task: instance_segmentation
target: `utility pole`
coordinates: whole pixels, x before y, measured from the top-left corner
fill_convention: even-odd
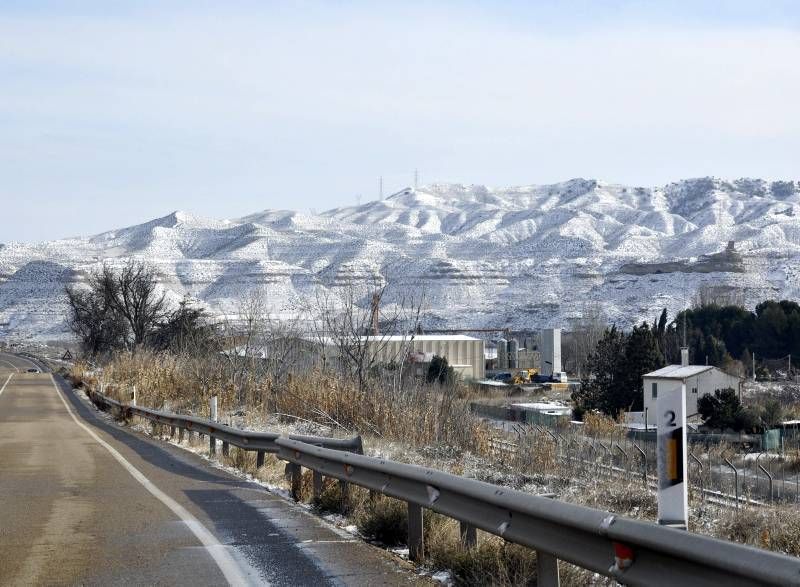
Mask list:
[[[753,351],[752,356],[752,365],[753,377],[753,381],[756,381],[756,369],[755,354]]]

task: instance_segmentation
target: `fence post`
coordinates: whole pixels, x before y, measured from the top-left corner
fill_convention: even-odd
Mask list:
[[[727,457],[724,458],[725,463],[733,470],[734,474],[735,494],[736,506],[737,512],[739,505],[739,491],[738,476],[738,472],[737,468],[733,465]]]
[[[608,473],[610,479],[613,475],[613,456],[609,448],[602,442],[598,440],[598,444],[605,450],[606,455],[611,457],[612,464],[609,468]],[[601,456],[601,467],[605,468],[605,465]]]
[[[755,472],[756,480],[755,484],[756,493],[757,495],[760,486],[760,482],[758,473],[758,469],[763,470],[759,462],[760,458],[766,453],[760,452],[757,456],[755,460],[756,467],[754,471]]]
[[[769,501],[772,502],[773,500],[773,477],[763,466],[759,464],[758,466],[761,471],[767,476],[769,483]]]
[[[537,552],[537,587],[559,587],[560,581],[558,565],[558,559],[554,556],[539,550]]]
[[[470,524],[462,521],[460,521],[460,534],[462,546],[465,548],[470,549],[477,545],[477,529]]]
[[[625,459],[625,467],[626,473],[629,473],[629,458],[628,453],[617,443],[616,447],[624,457]]]
[[[647,486],[647,457],[645,451],[640,448],[637,443],[633,443],[633,445],[639,452],[642,458],[643,464],[643,482],[645,489]]]
[[[703,474],[704,468],[702,463],[693,453],[689,453],[689,457],[697,464],[700,470],[699,476],[701,501],[705,501],[705,494],[703,484]]]
[[[408,538],[409,556],[410,560],[415,561],[421,560],[424,554],[423,521],[423,511],[422,506],[408,502]]]

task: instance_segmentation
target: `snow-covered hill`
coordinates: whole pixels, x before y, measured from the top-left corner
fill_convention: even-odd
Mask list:
[[[800,298],[800,182],[703,178],[682,181],[657,188],[635,187],[578,179],[556,184],[504,188],[443,184],[403,190],[381,201],[327,211],[317,215],[273,209],[235,220],[209,221],[180,211],[150,222],[89,237],[30,244],[11,243],[0,247],[0,323],[8,334],[51,337],[63,331],[63,283],[79,281],[87,271],[105,262],[122,263],[131,256],[156,264],[165,287],[178,299],[187,293],[204,301],[213,312],[236,314],[236,299],[255,287],[263,291],[274,314],[291,315],[301,302],[324,290],[335,293],[350,284],[362,284],[379,279],[389,281],[396,297],[410,291],[426,294],[426,321],[435,326],[537,328],[557,325],[568,327],[584,313],[601,308],[607,319],[627,326],[636,319],[651,318],[664,306],[675,312],[705,283],[738,289],[749,305],[768,297]],[[729,241],[735,241],[735,250],[727,250]]]

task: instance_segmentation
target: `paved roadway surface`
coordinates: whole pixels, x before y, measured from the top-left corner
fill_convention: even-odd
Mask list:
[[[333,529],[297,506],[267,492],[262,488],[215,468],[200,457],[169,444],[124,429],[96,413],[59,378],[46,373],[26,373],[33,363],[22,357],[0,353],[0,585],[176,585],[264,584],[281,585],[407,585],[425,582],[384,552]]]

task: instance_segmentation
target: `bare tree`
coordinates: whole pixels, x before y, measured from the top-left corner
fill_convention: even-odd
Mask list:
[[[392,365],[401,368],[407,359],[419,323],[425,295],[391,295],[390,285],[376,281],[360,285],[349,284],[339,288],[339,296],[326,291],[318,293],[312,313],[316,319],[312,321],[315,337],[319,343],[326,363],[330,361],[327,350],[332,348],[336,366],[341,375],[355,382],[361,391],[365,388],[369,375],[380,365]],[[388,343],[391,336],[402,336],[402,343],[396,351],[391,351]],[[396,380],[398,385],[402,377],[402,369],[397,369]],[[385,303],[390,297],[393,303]]]
[[[113,308],[127,321],[132,335],[131,346],[135,348],[144,344],[148,336],[159,322],[166,318],[168,309],[165,292],[159,288],[156,270],[141,262],[131,260],[117,273],[105,264],[102,273],[102,280],[107,292],[111,293]]]
[[[69,307],[69,312],[67,318],[67,324],[80,341],[83,352],[93,356],[105,352],[125,348],[128,337],[128,326],[115,311],[108,297],[103,290],[99,290],[92,286],[90,280],[90,286],[66,286],[65,291]]]
[[[579,377],[584,373],[588,358],[595,350],[607,327],[601,308],[598,304],[585,303],[581,309],[579,317],[572,321],[570,332],[565,334],[562,348],[564,363],[570,369]]]
[[[105,263],[100,270],[90,273],[85,286],[69,286],[65,289],[70,310],[68,324],[75,334],[81,339],[83,348],[91,354],[122,348],[135,348],[144,344],[147,338],[168,315],[168,308],[164,292],[160,293],[155,271],[141,262],[131,260],[119,271]]]

